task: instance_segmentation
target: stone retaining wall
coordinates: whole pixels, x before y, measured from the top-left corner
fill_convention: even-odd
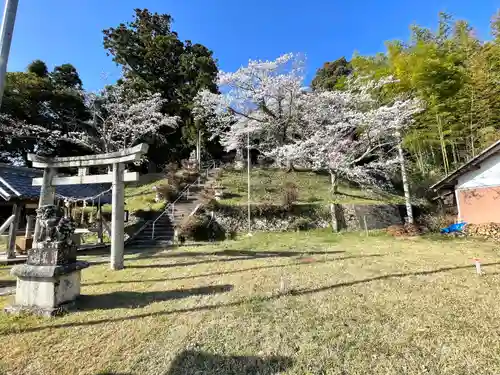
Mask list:
[[[370,230],[387,228],[392,225],[399,224],[404,224],[404,218],[406,214],[406,210],[404,206],[400,205],[379,205],[357,204],[334,204],[332,208],[336,219],[332,220],[334,226],[336,221],[336,224],[339,230],[347,230],[349,231],[364,230],[366,224],[366,229]]]
[[[305,210],[302,213],[298,212],[281,215],[266,214],[265,210],[260,215],[252,215],[252,231],[281,231],[296,230],[299,223],[307,222],[308,228],[323,228],[332,227],[336,230],[356,231],[365,229],[365,223],[368,230],[385,228],[391,225],[404,223],[405,207],[401,205],[379,205],[357,204],[334,204],[329,207],[319,206],[314,210]],[[245,207],[240,207],[242,213],[238,212],[233,208],[232,210],[215,210],[215,218],[227,231],[238,232],[247,231],[248,227],[247,217],[244,213]]]

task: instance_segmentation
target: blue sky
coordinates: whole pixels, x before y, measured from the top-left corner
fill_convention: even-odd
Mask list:
[[[384,41],[394,39],[408,39],[409,25],[413,23],[435,27],[439,10],[450,12],[457,18],[466,19],[475,27],[481,38],[489,38],[489,20],[500,6],[500,0],[356,0],[254,0],[246,2],[235,0],[20,0],[19,8],[11,53],[8,67],[9,71],[23,70],[33,59],[43,59],[50,67],[69,62],[76,66],[87,89],[94,90],[103,86],[102,73],[109,74],[108,83],[119,77],[120,71],[108,56],[102,46],[102,29],[130,20],[135,7],[147,8],[160,13],[170,13],[174,18],[174,28],[182,38],[202,43],[214,51],[220,68],[227,71],[235,70],[251,58],[272,59],[286,52],[301,52],[306,54],[308,61],[308,79],[312,78],[317,68],[325,62],[344,56],[351,57],[355,49],[364,55],[384,51]]]

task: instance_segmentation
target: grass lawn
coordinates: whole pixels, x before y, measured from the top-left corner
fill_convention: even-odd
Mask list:
[[[162,211],[165,206],[165,202],[156,203],[155,200],[156,193],[153,189],[154,186],[158,186],[163,184],[167,184],[167,179],[162,179],[144,184],[130,184],[125,187],[125,209],[129,210],[132,214],[139,210],[148,211]],[[103,212],[111,212],[111,205],[103,205]]]
[[[498,305],[500,286],[500,256],[496,244],[469,240],[448,240],[432,238],[396,239],[380,235],[365,237],[355,233],[338,235],[321,230],[304,233],[257,234],[252,237],[210,245],[158,252],[128,254],[125,271],[111,272],[104,256],[85,257],[95,262],[92,267],[83,271],[83,310],[63,317],[50,320],[38,318],[0,315],[0,343],[4,354],[0,360],[0,374],[186,374],[455,374],[500,374],[500,309]],[[471,259],[477,256],[483,260],[485,276],[476,275]],[[12,282],[6,267],[0,270],[1,283]],[[10,297],[1,297],[0,302],[4,307]]]
[[[253,168],[251,172],[251,202],[281,204],[284,184],[291,182],[297,185],[299,192],[299,203],[363,203],[367,204],[402,203],[404,198],[395,195],[371,192],[340,185],[338,193],[334,199],[331,193],[329,176],[317,174],[313,172],[300,171],[288,172],[277,169],[269,169]],[[247,170],[240,171],[232,170],[225,170],[219,180],[229,197],[220,202],[228,204],[241,204],[247,202]]]

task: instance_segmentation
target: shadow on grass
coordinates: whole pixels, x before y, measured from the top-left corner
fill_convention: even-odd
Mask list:
[[[222,375],[251,374],[270,375],[279,373],[284,371],[293,364],[292,360],[286,357],[278,356],[267,357],[245,356],[225,356],[190,350],[186,350],[177,355],[172,364],[169,370],[165,375],[186,375],[191,374]]]
[[[313,255],[325,255],[334,254],[345,253],[345,251],[306,251],[302,252],[298,251],[264,251],[242,250],[223,250],[225,251],[205,252],[192,252],[168,254],[164,254],[156,256],[157,257],[167,258],[188,257],[211,256],[238,256],[252,258],[259,258],[282,257],[292,257],[304,255],[310,256]]]
[[[231,258],[215,259],[203,260],[205,261],[192,262],[157,264],[152,264],[126,265],[126,268],[169,268],[185,266],[190,266],[202,264],[228,262],[247,260],[252,260],[266,258],[276,258],[283,257],[287,258],[301,256],[324,255],[343,253],[345,251],[327,252],[266,252],[244,251],[225,250],[225,251],[210,253],[197,253],[193,256],[227,256],[231,255],[236,257]],[[172,254],[172,257],[181,256],[191,256],[187,254]],[[171,258],[168,254],[166,255],[157,257]]]
[[[123,284],[147,282],[160,282],[182,280],[198,278],[204,277],[219,276],[246,272],[267,269],[279,268],[319,264],[339,261],[359,258],[376,257],[381,257],[386,255],[374,254],[373,255],[341,257],[327,260],[307,260],[307,262],[291,263],[288,264],[272,265],[227,271],[215,272],[189,276],[185,276],[162,279],[141,279],[129,280],[131,279],[124,280],[105,282],[85,283],[81,286],[101,285],[106,284]],[[241,258],[237,259],[241,261]]]
[[[131,247],[129,248],[125,248],[124,253],[126,255],[137,255],[135,254],[141,255],[143,254],[149,256],[153,256],[165,250],[164,248],[149,248]],[[108,246],[92,249],[84,249],[78,251],[78,256],[105,256],[110,255],[110,244],[106,245]],[[169,247],[169,249],[175,249],[175,247]]]
[[[125,259],[125,262],[133,261],[138,259],[160,257],[159,254],[165,251],[165,248],[160,247],[154,248],[132,248],[126,248],[123,255],[137,255],[136,258],[129,259]],[[90,259],[86,260],[92,265],[104,264],[109,262],[110,251],[110,247],[109,245],[103,248],[84,250],[78,251],[78,256],[89,256],[96,257],[100,256],[105,259],[94,260]],[[176,245],[172,245],[174,246],[169,246],[169,250],[173,250],[179,247]]]
[[[125,268],[130,269],[154,268],[170,268],[186,266],[192,266],[202,264],[228,262],[246,260],[255,259],[252,257],[248,257],[246,258],[236,258],[222,259],[208,260],[196,262],[171,263],[162,264],[141,264],[131,265],[125,264]]]
[[[236,307],[256,301],[263,302],[275,300],[280,298],[305,295],[348,287],[383,280],[407,277],[428,275],[470,268],[474,266],[469,265],[465,266],[448,267],[431,270],[420,271],[416,272],[388,274],[370,278],[339,283],[317,288],[303,289],[293,290],[287,293],[277,293],[268,297],[258,296],[224,304],[206,305],[189,308],[141,314],[117,318],[109,318],[96,320],[85,322],[78,322],[57,324],[34,327],[21,328],[17,327],[9,327],[1,332],[1,335],[16,333],[26,333],[49,329],[65,328],[81,326],[90,326],[113,322],[134,320],[148,317],[165,316],[183,313],[215,310],[223,308],[229,308]],[[500,265],[500,262],[482,264],[483,267],[496,265]]]
[[[97,310],[123,308],[137,308],[144,307],[155,302],[172,300],[186,298],[192,296],[207,295],[228,292],[233,289],[233,285],[225,284],[224,285],[206,286],[194,288],[165,291],[143,292],[119,291],[106,294],[96,295],[84,295],[80,296],[79,306],[79,310]]]
[[[242,196],[242,194],[228,192],[224,192],[223,195],[222,199],[228,199],[241,198]]]

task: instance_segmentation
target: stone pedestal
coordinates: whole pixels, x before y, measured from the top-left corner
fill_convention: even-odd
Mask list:
[[[70,218],[65,217],[61,218],[57,216],[57,209],[53,204],[40,207],[38,218],[41,222],[40,236],[33,248],[29,250],[26,264],[14,266],[10,273],[18,278],[14,305],[5,308],[6,312],[13,313],[28,313],[45,316],[52,316],[61,314],[74,306],[76,300],[80,293],[81,270],[90,266],[87,262],[77,261],[76,257],[77,247],[72,239],[75,227]]]
[[[74,307],[76,298],[80,295],[81,275],[81,270],[90,266],[87,262],[78,261],[67,265],[51,266],[38,266],[25,264],[14,266],[11,271],[11,274],[17,277],[17,285],[14,305],[6,307],[6,312],[13,313],[26,313],[39,315],[48,317],[62,314]]]

